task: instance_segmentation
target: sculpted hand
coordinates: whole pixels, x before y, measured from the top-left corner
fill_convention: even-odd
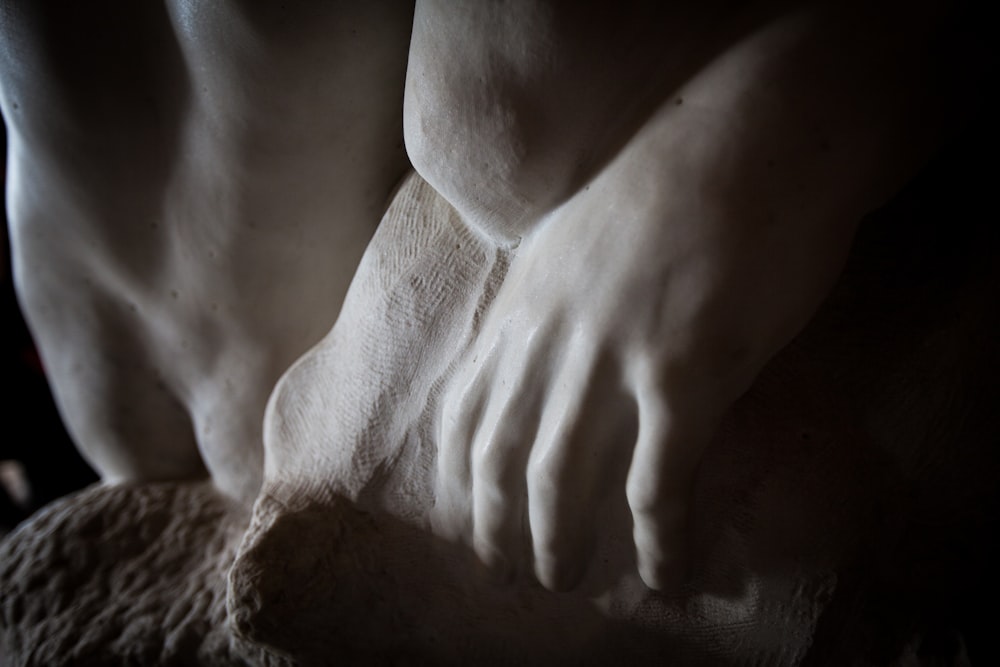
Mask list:
[[[438,523],[468,539],[483,561],[503,571],[518,561],[530,543],[536,575],[546,588],[563,589],[575,586],[588,568],[595,536],[592,518],[608,494],[625,494],[632,514],[638,569],[649,587],[661,589],[683,572],[688,501],[697,465],[724,412],[750,385],[760,368],[808,319],[839,268],[845,243],[832,244],[824,229],[791,217],[763,220],[752,211],[735,212],[708,195],[708,179],[686,169],[650,168],[657,143],[642,139],[627,149],[590,185],[549,216],[523,241],[463,368],[454,377],[444,399],[439,449]],[[803,261],[817,244],[826,250]],[[670,150],[684,154],[679,143]]]
[[[552,589],[572,588],[588,570],[595,538],[594,518],[603,502],[624,496],[631,510],[637,567],[644,581],[654,589],[668,588],[684,571],[689,498],[698,464],[724,413],[751,384],[762,366],[803,328],[839,276],[858,220],[890,195],[921,161],[934,140],[933,132],[915,133],[911,121],[927,106],[924,89],[908,86],[912,28],[898,45],[876,29],[847,50],[840,47],[854,25],[880,25],[870,17],[859,24],[854,12],[823,5],[762,29],[709,64],[658,109],[589,184],[541,219],[525,236],[467,357],[446,388],[440,424],[435,531],[470,542],[483,561],[502,569],[530,558],[540,583]]]

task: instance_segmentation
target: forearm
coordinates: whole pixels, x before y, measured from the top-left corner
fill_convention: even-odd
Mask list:
[[[682,183],[744,218],[768,219],[784,214],[854,221],[890,196],[927,157],[940,138],[948,116],[941,100],[944,85],[931,60],[934,41],[942,37],[934,31],[936,16],[890,15],[884,11],[812,3],[753,32],[693,77],[668,100],[631,141],[622,156],[672,183]]]
[[[815,8],[779,20],[754,33],[707,67],[664,103],[592,185],[597,186],[588,195],[596,205],[617,197],[616,209],[630,212],[612,223],[623,229],[630,215],[639,221],[641,241],[634,242],[638,264],[669,266],[674,284],[678,274],[692,275],[692,298],[738,319],[743,310],[735,300],[739,297],[798,317],[770,333],[776,337],[764,346],[781,346],[802,327],[840,274],[855,230],[863,215],[888,199],[922,163],[939,140],[948,115],[933,101],[939,88],[927,63],[932,35],[925,20],[913,19],[885,40],[875,17]],[[866,31],[845,44],[849,28],[864,19]],[[687,257],[698,271],[680,268]]]

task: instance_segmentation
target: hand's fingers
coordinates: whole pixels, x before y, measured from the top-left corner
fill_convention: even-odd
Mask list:
[[[626,486],[626,493],[633,518],[633,530],[639,573],[645,583],[652,589],[663,590],[674,588],[682,581],[686,571],[689,502],[698,463],[713,431],[714,424],[697,424],[697,416],[673,413],[659,387],[646,384],[638,388],[636,398],[639,408],[639,431]],[[686,429],[681,424],[692,424]]]
[[[620,376],[599,363],[599,350],[578,345],[570,345],[545,408],[538,436],[532,448],[528,474],[528,502],[536,575],[544,586],[553,590],[567,590],[576,586],[585,574],[592,555],[595,531],[594,519],[601,502],[602,483],[607,482],[611,452],[608,440],[617,428],[619,420],[607,417],[620,415],[619,406],[613,403]]]
[[[438,475],[436,483],[435,532],[440,535],[454,539],[465,538],[471,533],[471,492],[472,484],[471,455],[473,442],[485,408],[496,363],[495,354],[483,360],[475,359],[476,365],[463,370],[443,399],[437,457]]]
[[[542,396],[548,387],[547,359],[551,337],[536,336],[525,342],[529,350],[506,355],[511,367],[501,369],[494,383],[494,392],[473,446],[474,548],[482,561],[505,578],[513,575],[515,566],[520,562],[523,550],[523,517],[526,499],[525,479],[528,456],[537,431]]]

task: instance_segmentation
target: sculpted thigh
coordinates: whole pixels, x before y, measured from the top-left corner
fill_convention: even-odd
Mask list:
[[[723,3],[572,3],[525,0],[502,4],[462,4],[425,0],[417,2],[407,75],[404,122],[407,149],[416,169],[474,227],[492,238],[511,244],[534,228],[539,219],[583,186],[627,141],[655,108],[702,65],[759,19],[751,13],[726,11]]]

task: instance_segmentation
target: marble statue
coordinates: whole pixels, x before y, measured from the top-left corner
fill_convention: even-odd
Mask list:
[[[897,606],[901,590],[939,604],[927,575],[896,567],[912,558],[912,527],[995,498],[991,374],[996,270],[985,268],[958,281],[911,281],[907,290],[879,289],[881,267],[908,247],[865,236],[864,216],[891,201],[964,122],[966,81],[953,72],[975,52],[959,10],[941,2],[910,7],[856,2],[577,3],[531,0],[502,3],[257,1],[56,3],[7,0],[0,5],[0,104],[9,135],[7,204],[17,287],[69,431],[104,482],[48,507],[0,544],[0,656],[11,664],[647,664],[922,664],[929,606]],[[918,317],[928,304],[960,304],[965,317]],[[932,572],[951,591],[963,568],[945,561]],[[946,525],[966,530],[989,523],[989,512]],[[926,544],[946,545],[952,533],[939,529]],[[991,248],[983,231],[968,256]]]

